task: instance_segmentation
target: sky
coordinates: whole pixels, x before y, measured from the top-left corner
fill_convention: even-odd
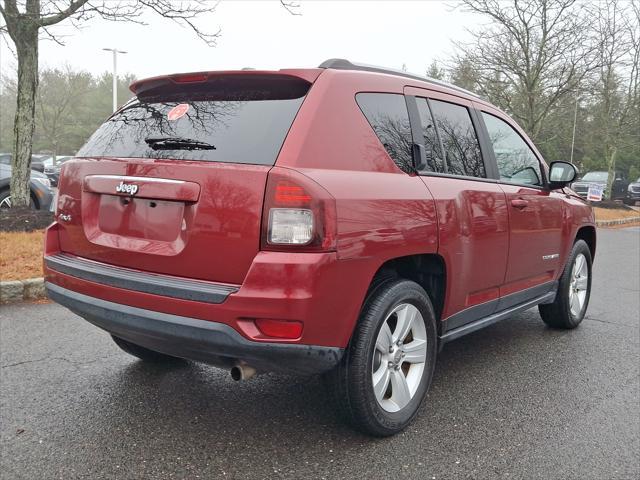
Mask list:
[[[221,31],[216,47],[209,47],[190,30],[152,14],[143,17],[147,25],[108,22],[95,18],[79,30],[65,22],[52,30],[66,45],[61,46],[49,40],[40,41],[40,67],[62,67],[66,65],[97,74],[112,69],[112,56],[102,48],[115,48],[129,52],[118,57],[118,73],[132,73],[138,78],[177,72],[244,68],[271,69],[302,67],[315,67],[328,58],[346,58],[352,61],[400,69],[405,65],[408,71],[423,75],[431,61],[445,58],[454,51],[452,40],[464,40],[468,38],[465,28],[478,26],[480,19],[455,7],[455,1],[300,1],[299,15],[292,15],[275,0],[252,1],[246,0],[211,2],[213,11],[200,19],[199,24],[210,32]],[[16,62],[4,38],[0,43],[0,71],[10,75],[15,72]]]

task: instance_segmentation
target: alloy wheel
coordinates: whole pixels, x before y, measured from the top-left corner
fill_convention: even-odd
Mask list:
[[[427,357],[427,336],[424,320],[420,312],[414,305],[404,303],[395,307],[389,314],[383,323],[378,334],[373,354],[372,371],[372,383],[375,396],[380,406],[387,412],[397,412],[406,406],[414,397],[422,379]]]
[[[572,266],[571,277],[569,289],[569,304],[571,312],[574,317],[579,317],[587,298],[589,282],[589,273],[587,261],[584,255],[582,253],[577,255]]]

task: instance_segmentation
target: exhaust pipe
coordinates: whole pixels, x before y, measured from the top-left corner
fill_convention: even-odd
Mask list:
[[[240,364],[231,368],[230,372],[232,379],[236,381],[245,380],[249,380],[257,374],[256,369],[252,367],[245,364]]]

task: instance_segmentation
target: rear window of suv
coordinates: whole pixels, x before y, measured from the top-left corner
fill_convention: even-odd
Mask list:
[[[226,91],[186,88],[184,93],[175,90],[148,96],[140,96],[127,104],[104,123],[90,138],[78,153],[76,157],[110,157],[176,159],[267,165],[273,165],[289,129],[303,101],[306,90],[299,91],[296,98],[291,98],[291,88],[287,93],[274,94],[274,89],[249,87],[242,92],[232,88]]]

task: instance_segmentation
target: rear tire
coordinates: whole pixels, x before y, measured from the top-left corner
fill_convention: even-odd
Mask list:
[[[127,353],[140,359],[146,362],[160,364],[181,364],[187,362],[184,359],[160,353],[146,348],[112,335],[112,338],[118,347]]]
[[[324,378],[330,394],[338,410],[345,419],[361,432],[377,436],[388,436],[398,433],[408,426],[418,413],[431,383],[436,360],[437,348],[436,316],[429,298],[424,289],[414,282],[406,280],[392,279],[377,285],[365,302],[349,346],[339,366],[326,374]]]
[[[543,321],[552,328],[565,329],[572,329],[577,327],[584,318],[590,298],[592,275],[592,261],[590,249],[584,240],[576,240],[568,259],[564,270],[560,278],[556,297],[553,303],[539,305],[539,311]]]

